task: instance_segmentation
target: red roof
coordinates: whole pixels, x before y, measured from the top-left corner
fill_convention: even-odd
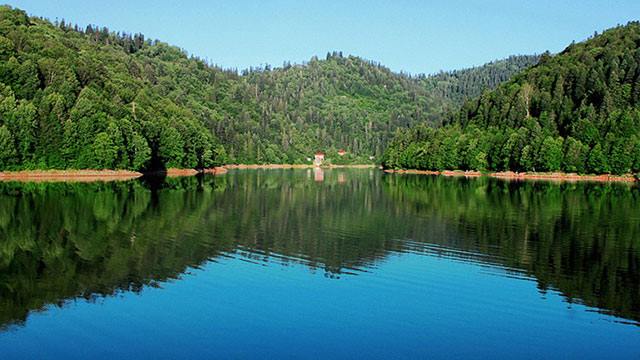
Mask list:
[[[318,155],[324,156],[325,154],[323,152],[319,151],[314,155],[320,156]]]

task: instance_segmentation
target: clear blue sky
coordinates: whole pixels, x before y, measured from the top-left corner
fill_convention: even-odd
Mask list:
[[[401,0],[377,1],[344,0],[326,1],[282,0],[269,1],[136,0],[18,0],[6,2],[31,14],[52,19],[64,19],[84,26],[90,23],[106,26],[115,31],[141,32],[149,38],[162,40],[218,65],[242,69],[267,63],[279,66],[286,60],[297,63],[308,60],[313,55],[324,57],[327,51],[338,50],[382,63],[393,70],[414,73],[428,73],[477,65],[510,55],[560,51],[573,40],[580,41],[597,31],[640,18],[640,0],[609,1],[605,0],[466,0],[418,1]]]

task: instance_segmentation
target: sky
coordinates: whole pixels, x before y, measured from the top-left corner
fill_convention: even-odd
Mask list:
[[[415,74],[457,69],[478,65],[511,55],[561,51],[573,40],[580,41],[607,28],[640,19],[640,0],[534,0],[449,0],[435,1],[387,0],[334,0],[264,0],[260,1],[164,0],[16,0],[4,2],[34,15],[54,20],[60,19],[81,25],[93,24],[107,26],[110,30],[144,34],[148,38],[157,39],[182,48],[191,54],[223,67],[241,69],[269,64],[280,67],[284,61],[300,64],[315,55],[322,58],[330,51],[339,51],[379,62],[397,72],[402,71]]]

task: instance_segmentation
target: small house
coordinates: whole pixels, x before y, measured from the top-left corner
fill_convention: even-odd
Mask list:
[[[325,159],[325,155],[324,153],[319,151],[320,152],[316,152],[314,159],[314,164],[317,166],[323,165],[322,164]]]
[[[346,151],[344,149],[340,149],[338,152],[338,155],[342,157],[342,156],[346,155]]]

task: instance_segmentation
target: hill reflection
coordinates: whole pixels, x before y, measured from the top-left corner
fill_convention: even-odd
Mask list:
[[[333,278],[375,269],[376,264],[391,253],[416,252],[505,267],[508,273],[534,277],[541,291],[558,290],[570,301],[584,302],[603,311],[636,321],[640,320],[640,206],[638,189],[626,185],[594,184],[509,183],[493,179],[456,179],[433,177],[382,175],[374,170],[324,170],[321,182],[317,171],[307,170],[236,171],[220,177],[195,177],[163,180],[149,179],[120,183],[63,184],[46,183],[36,184],[0,183],[0,325],[5,326],[22,323],[32,311],[80,297],[88,299],[155,286],[219,256],[231,256],[266,264],[302,263]]]

